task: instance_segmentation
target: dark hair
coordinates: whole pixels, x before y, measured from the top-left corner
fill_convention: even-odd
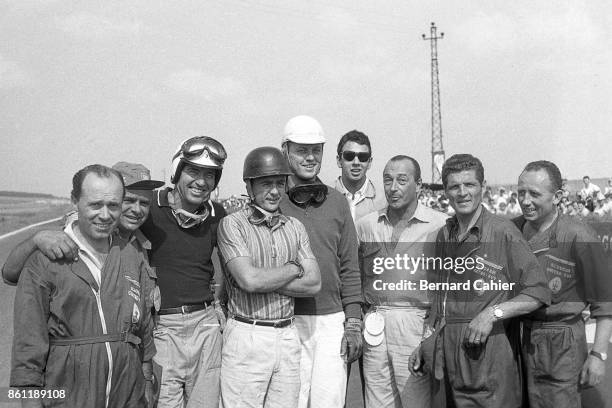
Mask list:
[[[421,180],[421,169],[419,164],[416,159],[406,155],[397,155],[389,159],[388,163],[393,162],[395,162],[405,160],[409,161],[413,164],[414,170],[414,180],[418,182],[419,181]]]
[[[442,182],[444,187],[446,187],[449,174],[469,170],[476,170],[476,177],[480,184],[482,185],[484,181],[484,168],[480,160],[470,154],[455,154],[446,160],[442,168]]]
[[[116,177],[120,182],[125,194],[125,187],[123,179],[119,172],[113,169],[103,165],[97,164],[92,164],[94,165],[89,165],[78,171],[74,174],[72,181],[72,190],[71,195],[73,199],[77,201],[80,199],[82,192],[82,187],[84,180],[88,174],[95,174],[99,177],[103,178],[107,178]]]
[[[361,132],[356,130],[352,130],[342,136],[338,144],[337,149],[337,154],[339,157],[341,153],[344,146],[347,142],[354,142],[358,144],[365,145],[367,146],[370,154],[372,154],[371,145],[368,136]]]
[[[523,173],[529,171],[533,171],[544,170],[548,175],[552,188],[551,192],[555,192],[561,189],[563,181],[559,168],[552,162],[545,160],[540,160],[528,163],[523,170]]]
[[[589,179],[590,181],[590,177],[588,175],[584,175],[586,176],[583,176],[583,181],[585,179]]]

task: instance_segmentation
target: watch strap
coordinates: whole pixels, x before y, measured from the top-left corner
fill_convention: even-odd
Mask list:
[[[292,260],[290,261],[288,261],[287,264],[292,264],[298,267],[299,268],[299,272],[297,277],[295,278],[300,279],[304,276],[305,272],[304,268],[303,267],[298,261]]]
[[[607,353],[600,353],[596,351],[592,350],[591,350],[589,354],[592,355],[597,358],[603,361],[606,361],[607,359]]]

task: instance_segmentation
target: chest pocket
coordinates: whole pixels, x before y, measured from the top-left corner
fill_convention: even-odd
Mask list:
[[[379,243],[375,242],[362,242],[359,247],[359,253],[360,265],[362,272],[365,276],[372,276],[377,275],[382,272],[377,269],[381,268],[378,259],[383,259],[383,254],[382,247]]]
[[[548,282],[548,285],[553,295],[553,296],[557,295],[571,287],[575,282],[575,268],[576,264],[574,262],[560,258],[550,254],[546,254],[543,258],[543,265]]]

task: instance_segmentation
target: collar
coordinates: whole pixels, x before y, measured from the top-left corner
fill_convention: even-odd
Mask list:
[[[86,254],[88,258],[92,261],[97,268],[101,270],[103,268],[103,264],[100,263],[99,260],[91,250],[81,241],[79,239],[73,229],[74,223],[78,221],[73,221],[65,226],[64,231],[77,245],[79,252]],[[112,239],[113,233],[109,237],[109,248],[111,247],[113,242]]]
[[[287,217],[281,213],[280,209],[275,212],[276,213],[271,213],[254,204],[249,204],[249,210],[248,221],[253,225],[259,225],[264,223],[273,231],[280,227],[288,221]]]
[[[353,194],[348,191],[342,181],[342,176],[339,176],[336,180],[334,188],[340,192],[345,195],[350,194],[354,196],[358,194],[362,197],[367,198],[373,198],[376,196],[375,192],[375,188],[373,184],[370,179],[366,177],[366,181],[360,189]]]
[[[482,202],[477,211],[481,211],[477,218],[475,214],[470,223],[470,225],[465,235],[461,241],[463,241],[470,236],[474,236],[479,242],[482,237],[484,219],[490,214],[483,206]],[[454,237],[458,242],[459,224],[456,214],[454,216],[446,220],[446,226],[449,236],[450,237]]]
[[[291,188],[296,186],[299,185],[294,182],[292,176],[288,176],[290,177],[287,177],[286,191],[289,191]],[[314,181],[313,183],[300,183],[303,184],[324,184],[318,176],[317,176]]]
[[[426,208],[422,203],[417,200],[417,206],[413,215],[408,221],[415,219],[421,222],[428,223],[433,221],[433,215],[429,212],[428,212]],[[378,211],[378,220],[384,219],[389,224],[388,211],[388,206],[386,206]]]
[[[173,189],[169,187],[163,189],[157,190],[157,203],[159,207],[171,207],[169,201],[168,196]],[[215,217],[215,209],[211,199],[203,204],[196,212],[198,212],[206,206],[208,207],[211,217]]]
[[[151,243],[140,230],[141,229],[137,229],[132,235],[132,236],[130,240],[136,240],[140,245],[143,249],[150,250],[152,249],[152,245]]]
[[[547,250],[551,248],[556,248],[558,244],[557,238],[559,221],[563,216],[560,210],[557,210],[557,216],[551,225],[545,230],[539,233],[536,233],[529,241],[530,247],[532,247],[532,251],[536,254],[544,250]],[[522,233],[527,222],[523,215],[521,215],[514,220],[516,225]],[[539,238],[544,238],[545,243],[543,242],[538,246]],[[544,246],[548,244],[548,248]]]

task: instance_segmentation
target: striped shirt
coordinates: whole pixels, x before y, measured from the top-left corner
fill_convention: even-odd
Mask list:
[[[253,213],[259,211],[250,206],[242,210],[229,215],[221,220],[218,230],[218,245],[229,299],[228,308],[231,314],[255,319],[274,320],[287,318],[292,316],[294,311],[294,298],[274,292],[262,293],[249,293],[240,288],[226,266],[228,262],[237,257],[251,257],[252,265],[257,268],[273,268],[282,266],[290,261],[295,260],[301,263],[305,259],[316,259],[310,247],[309,239],[303,224],[295,218],[280,215],[277,223],[271,226],[264,222],[254,221]]]

